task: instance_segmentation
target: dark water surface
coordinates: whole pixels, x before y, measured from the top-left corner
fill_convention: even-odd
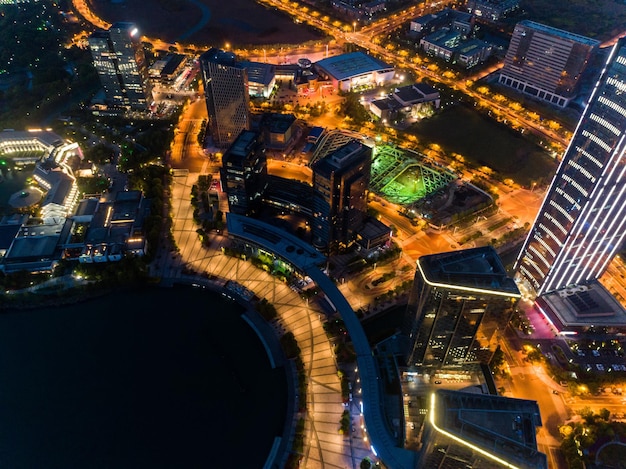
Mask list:
[[[241,307],[207,290],[182,288],[154,289],[118,294],[70,306],[0,314],[0,468],[262,468],[275,436],[282,434],[287,396],[284,369],[272,370],[264,348],[253,331],[240,317]]]

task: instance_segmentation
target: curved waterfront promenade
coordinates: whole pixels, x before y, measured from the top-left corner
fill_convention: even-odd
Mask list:
[[[223,255],[220,250],[224,237],[212,237],[210,247],[204,247],[199,241],[193,218],[193,208],[189,201],[191,186],[197,182],[198,173],[184,174],[173,178],[171,215],[173,220],[172,232],[181,253],[173,254],[166,250],[160,252],[151,269],[151,274],[157,274],[164,278],[181,279],[187,277],[181,273],[184,266],[199,272],[205,272],[219,279],[233,280],[274,304],[281,320],[272,324],[279,334],[286,330],[292,332],[298,342],[307,375],[308,387],[305,435],[301,467],[312,468],[357,468],[364,457],[372,454],[367,443],[362,440],[339,434],[340,420],[344,409],[341,393],[341,387],[334,355],[320,319],[323,313],[312,304],[306,304],[299,295],[278,279],[255,267],[249,262]]]
[[[386,427],[382,391],[377,367],[365,333],[354,311],[337,287],[319,267],[321,258],[313,248],[300,240],[271,225],[249,218],[228,214],[228,230],[230,235],[272,252],[302,272],[309,276],[325,295],[344,321],[356,353],[362,388],[361,396],[364,419],[374,453],[378,455],[386,465],[395,469],[410,468],[415,467],[415,452],[395,447],[395,442]]]
[[[308,381],[305,448],[301,467],[314,468],[356,468],[365,456],[371,455],[369,444],[360,439],[340,435],[338,431],[343,410],[340,381],[337,375],[337,366],[331,346],[323,329],[321,319],[323,313],[314,306],[305,304],[299,295],[278,279],[242,260],[223,255],[220,250],[225,240],[222,236],[212,237],[209,247],[201,246],[193,219],[193,208],[189,202],[192,185],[196,183],[198,174],[191,173],[172,178],[172,203],[173,233],[181,254],[163,254],[153,267],[164,277],[180,278],[182,267],[188,267],[198,272],[206,272],[220,279],[234,280],[275,305],[281,320],[273,326],[293,333],[301,349]],[[281,254],[288,261],[300,266],[322,289],[344,320],[355,348],[361,381],[364,417],[370,443],[385,464],[395,469],[412,468],[415,453],[397,447],[386,426],[382,406],[382,396],[375,361],[361,325],[349,304],[331,280],[317,267],[287,256],[286,251]],[[268,241],[266,248],[273,251],[280,249]]]

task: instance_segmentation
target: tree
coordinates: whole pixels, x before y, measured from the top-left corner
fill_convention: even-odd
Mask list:
[[[346,97],[340,108],[340,113],[343,115],[352,119],[355,125],[359,126],[370,120],[369,112],[364,108],[359,99],[358,94],[351,92]]]
[[[361,461],[360,465],[360,469],[370,469],[372,466],[372,464],[370,460],[367,457]]]

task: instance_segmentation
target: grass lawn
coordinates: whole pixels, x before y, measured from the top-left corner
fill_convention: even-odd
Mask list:
[[[512,16],[511,21],[517,22],[521,19],[529,19],[537,22],[602,41],[609,39],[623,31],[626,23],[626,3],[614,0],[522,0],[521,7],[524,14]]]
[[[557,163],[544,150],[526,139],[520,134],[462,105],[447,109],[431,118],[422,120],[406,131],[417,136],[421,143],[438,143],[447,154],[456,153],[461,154],[470,165],[490,167],[504,178],[512,178],[515,182],[526,185],[542,179],[547,183],[556,171]]]

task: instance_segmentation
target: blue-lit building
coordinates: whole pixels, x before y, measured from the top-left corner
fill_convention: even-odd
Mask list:
[[[384,85],[393,79],[395,72],[393,66],[387,64],[369,55],[362,52],[352,52],[354,53],[343,54],[327,58],[317,62],[314,65],[314,69],[321,79],[330,81],[336,90],[348,92],[357,87],[371,87]]]
[[[582,284],[598,278],[603,274],[616,252],[622,245],[626,231],[626,178],[624,164],[626,153],[626,40],[621,40],[612,49],[547,193],[533,226],[524,244],[516,263],[516,268],[530,290],[539,295],[571,285]]]
[[[496,349],[498,334],[504,331],[521,295],[513,279],[508,276],[495,250],[491,246],[424,256],[419,257],[413,287],[409,296],[403,332],[409,337],[409,349],[407,355],[407,366],[423,369],[466,369],[474,365],[478,367],[482,363],[489,363]]]

